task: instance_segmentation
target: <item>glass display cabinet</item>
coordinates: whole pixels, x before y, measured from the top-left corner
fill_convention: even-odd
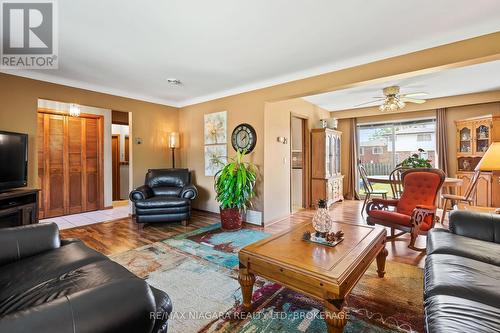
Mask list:
[[[324,199],[327,203],[328,207],[335,202],[343,200],[343,176],[341,173],[341,140],[342,132],[327,128],[320,129],[313,129],[311,133],[312,158],[311,159],[311,205],[316,205],[319,199]]]

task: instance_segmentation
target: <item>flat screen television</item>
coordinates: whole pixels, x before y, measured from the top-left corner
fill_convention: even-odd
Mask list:
[[[28,148],[28,135],[26,134],[0,131],[0,191],[4,191],[10,189],[27,186]]]

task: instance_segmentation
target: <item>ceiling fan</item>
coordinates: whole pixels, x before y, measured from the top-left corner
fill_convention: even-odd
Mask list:
[[[377,102],[384,101],[379,107],[380,111],[396,111],[405,107],[407,103],[414,103],[421,104],[426,102],[426,99],[415,98],[421,96],[426,96],[428,93],[421,92],[404,94],[400,94],[400,86],[390,86],[383,89],[384,96],[374,97],[376,100],[363,103],[353,106],[358,107],[364,105],[371,104]]]

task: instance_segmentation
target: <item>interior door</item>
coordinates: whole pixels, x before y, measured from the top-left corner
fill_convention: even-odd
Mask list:
[[[47,196],[46,216],[57,216],[65,214],[65,206],[64,199],[66,195],[64,168],[65,117],[60,115],[45,115],[44,121],[46,125],[45,131],[46,155],[45,161],[46,167],[46,178],[45,185],[48,190]]]
[[[113,201],[120,200],[120,135],[112,135],[112,171],[113,193]]]
[[[38,114],[38,132],[37,136],[38,146],[38,169],[39,185],[42,189],[40,203],[39,218],[45,218],[83,212],[103,208],[102,143],[102,117],[72,117],[45,111]]]
[[[84,138],[82,134],[82,120],[74,117],[67,117],[68,129],[67,133],[68,139],[68,163],[66,168],[68,183],[68,194],[67,209],[66,213],[72,214],[82,212],[83,210],[83,204],[84,186],[82,168],[83,170],[82,149],[81,149]]]
[[[100,162],[99,159],[100,152],[99,141],[99,124],[98,119],[94,118],[84,118],[85,126],[85,142],[83,151],[85,155],[84,162],[84,175],[86,186],[84,205],[84,211],[95,210],[99,209],[99,198],[101,191],[100,192],[99,175]]]

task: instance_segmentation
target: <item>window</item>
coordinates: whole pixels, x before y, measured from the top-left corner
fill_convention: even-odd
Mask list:
[[[430,141],[432,140],[432,135],[430,133],[426,133],[424,134],[417,134],[417,142]]]
[[[432,165],[435,167],[436,140],[435,131],[435,119],[420,120],[403,122],[390,122],[374,124],[360,124],[357,128],[359,151],[359,159],[369,175],[389,175],[394,168],[405,159],[418,152],[419,147],[426,152],[420,154],[421,158],[426,158],[430,160]],[[381,189],[386,189],[390,192],[390,184],[386,188],[382,188],[385,184],[377,184],[377,188]],[[360,192],[363,192],[361,184],[360,185]]]

